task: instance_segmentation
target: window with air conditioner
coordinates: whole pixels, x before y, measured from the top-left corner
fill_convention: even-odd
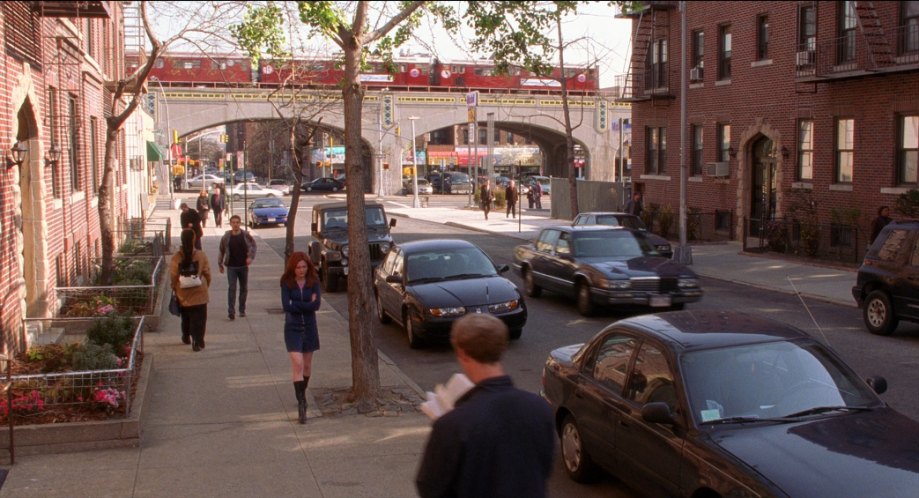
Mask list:
[[[710,177],[729,177],[729,163],[727,162],[719,161],[719,162],[706,163],[706,175]]]
[[[815,56],[815,52],[811,50],[804,50],[796,53],[796,58],[795,62],[797,67],[806,67],[814,65]]]

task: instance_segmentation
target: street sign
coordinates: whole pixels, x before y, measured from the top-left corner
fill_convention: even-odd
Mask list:
[[[469,123],[473,123],[477,121],[476,117],[477,115],[476,110],[478,110],[474,107],[469,107],[467,110],[467,122]]]
[[[382,112],[381,121],[383,126],[388,127],[393,126],[395,122],[394,113],[394,98],[392,94],[384,94],[382,98],[381,114]]]
[[[477,106],[479,91],[473,91],[466,94],[466,101],[467,107],[473,108]]]

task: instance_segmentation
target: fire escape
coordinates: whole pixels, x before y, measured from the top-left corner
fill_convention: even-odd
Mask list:
[[[670,65],[667,59],[670,51],[668,47],[670,30],[671,14],[678,6],[678,2],[670,1],[650,1],[643,3],[640,10],[619,15],[633,20],[634,29],[631,43],[632,49],[628,72],[624,75],[617,76],[615,83],[619,89],[617,102],[637,102],[661,99],[673,99],[674,95],[670,88]]]

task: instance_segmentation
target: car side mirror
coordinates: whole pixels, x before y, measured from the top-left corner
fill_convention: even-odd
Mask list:
[[[384,280],[388,283],[402,284],[402,276],[399,274],[394,274],[392,275],[388,275]]]
[[[395,228],[397,223],[395,218],[390,218],[389,225],[390,228]]]
[[[640,412],[643,420],[647,422],[668,425],[676,425],[676,421],[668,405],[663,402],[652,402],[643,405]]]
[[[885,378],[881,376],[872,376],[866,379],[866,383],[878,394],[883,394],[887,389],[887,382]]]
[[[502,264],[502,265],[496,267],[496,271],[500,274],[509,271],[510,267],[506,264]]]

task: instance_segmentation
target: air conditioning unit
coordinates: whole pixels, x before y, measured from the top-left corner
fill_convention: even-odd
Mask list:
[[[703,80],[703,69],[700,67],[696,67],[691,69],[689,75],[690,81],[699,81]]]
[[[811,50],[801,51],[796,53],[796,66],[799,67],[806,66],[810,66],[814,64],[815,58],[815,52]]]
[[[711,163],[706,163],[706,172],[707,176],[714,177],[725,177],[729,176],[729,162],[715,162]]]

